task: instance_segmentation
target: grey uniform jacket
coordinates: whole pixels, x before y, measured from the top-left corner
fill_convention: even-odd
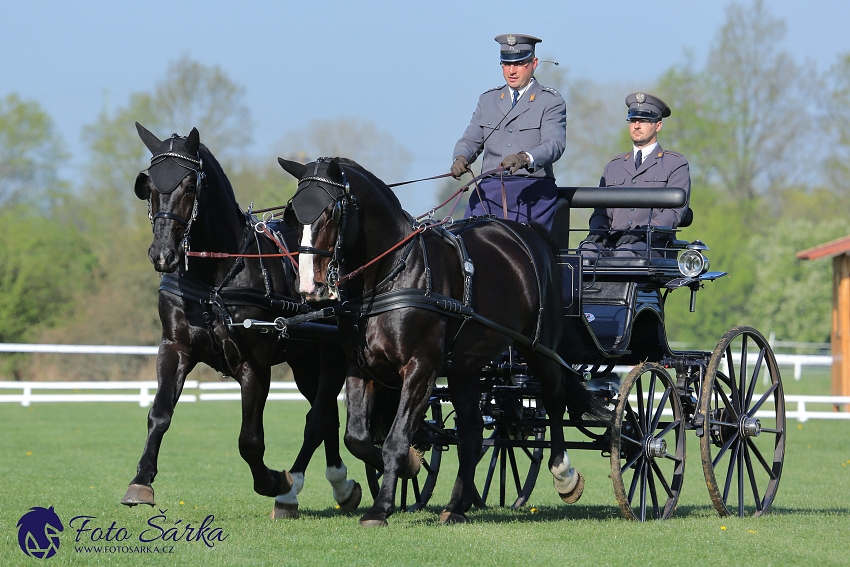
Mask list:
[[[650,222],[654,226],[678,226],[688,207],[690,192],[690,178],[688,161],[680,154],[664,150],[658,144],[652,154],[646,157],[639,168],[635,169],[634,160],[632,152],[618,155],[605,166],[599,187],[630,187],[638,189],[670,186],[684,189],[687,197],[685,205],[679,208],[671,209],[597,208],[592,215],[589,223],[591,229],[610,229],[614,231],[622,231],[647,226]]]
[[[534,79],[515,107],[511,108],[511,91],[507,85],[491,89],[482,94],[469,125],[455,147],[452,158],[462,155],[471,163],[479,156],[480,151],[476,151],[484,140],[482,172],[498,168],[504,157],[522,151],[528,152],[533,158],[534,171],[530,173],[523,169],[517,171],[517,175],[554,179],[552,164],[560,158],[564,151],[566,140],[566,112],[564,98],[555,90],[541,85]]]

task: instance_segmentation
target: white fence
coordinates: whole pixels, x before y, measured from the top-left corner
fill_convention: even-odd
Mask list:
[[[17,393],[0,394],[0,403],[10,402],[28,406],[35,402],[134,402],[145,408],[150,405],[157,389],[157,381],[111,382],[12,382],[0,381],[0,391],[17,391]],[[114,354],[157,355],[158,347],[144,346],[65,345],[0,343],[0,352],[48,353],[59,354]],[[850,419],[850,412],[828,411],[809,411],[809,405],[829,405],[835,408],[850,404],[850,397],[786,395],[786,406],[796,405],[796,410],[786,407],[787,418],[804,422],[810,419]],[[179,402],[229,401],[240,400],[240,385],[234,382],[198,382],[194,380],[186,380]],[[830,366],[833,358],[828,355],[799,355],[775,354],[779,366],[794,366],[794,380],[801,380],[803,366]],[[271,382],[268,401],[305,401],[294,382]],[[614,371],[627,373],[631,367],[616,367]]]

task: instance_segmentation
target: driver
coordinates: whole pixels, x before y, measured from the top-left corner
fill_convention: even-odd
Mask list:
[[[504,177],[505,202],[503,203],[502,179],[498,175],[480,181],[480,191],[472,192],[465,216],[495,215],[501,218],[505,207],[509,219],[528,223],[534,221],[551,230],[558,194],[552,166],[563,154],[566,142],[566,119],[565,100],[556,90],[538,84],[533,75],[539,61],[535,56],[535,45],[543,40],[532,36],[516,34],[502,34],[494,38],[500,45],[500,60],[506,84],[482,93],[469,125],[454,148],[451,172],[456,179],[469,170],[468,166],[483,152],[482,172],[504,167],[509,168]]]

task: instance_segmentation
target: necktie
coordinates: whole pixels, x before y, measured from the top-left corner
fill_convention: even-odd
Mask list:
[[[519,97],[519,92],[515,90],[513,93],[512,108],[515,106]]]
[[[635,157],[635,169],[639,168],[642,162],[642,150],[638,150]]]

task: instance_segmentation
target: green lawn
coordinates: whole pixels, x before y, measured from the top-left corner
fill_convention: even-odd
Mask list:
[[[721,518],[714,512],[702,477],[697,438],[689,438],[685,485],[673,519],[642,524],[621,519],[611,485],[608,460],[593,452],[570,452],[574,463],[588,479],[585,493],[578,505],[563,505],[552,487],[550,474],[543,469],[529,505],[516,511],[493,508],[470,511],[471,525],[439,526],[437,516],[448,495],[455,466],[452,451],[447,452],[435,495],[428,509],[414,514],[395,514],[386,529],[360,529],[357,520],[372,499],[367,493],[358,514],[342,515],[335,511],[320,449],[301,495],[302,520],[270,522],[271,500],[253,493],[249,471],[237,452],[240,405],[232,402],[181,404],[163,446],[156,486],[157,508],[125,508],[118,503],[134,473],[145,437],[146,410],[133,404],[37,404],[28,408],[4,403],[0,411],[0,565],[35,565],[40,561],[26,557],[18,547],[16,522],[32,506],[53,506],[65,525],[58,554],[48,561],[53,565],[273,565],[290,564],[377,565],[515,564],[622,565],[638,564],[687,565],[845,565],[850,563],[850,421],[790,422],[784,473],[776,502],[768,516],[756,519]],[[138,546],[137,536],[160,511],[168,520],[153,520],[164,527],[200,524],[210,514],[226,539],[209,548],[201,542],[174,541],[172,554],[77,553],[69,520],[78,515],[96,516],[89,526],[124,528],[134,537],[127,542]],[[268,465],[282,468],[291,464],[299,447],[306,403],[269,402],[265,423]],[[829,374],[805,372],[800,382],[786,381],[786,393],[828,394]],[[344,452],[350,475],[366,486],[363,468]]]

